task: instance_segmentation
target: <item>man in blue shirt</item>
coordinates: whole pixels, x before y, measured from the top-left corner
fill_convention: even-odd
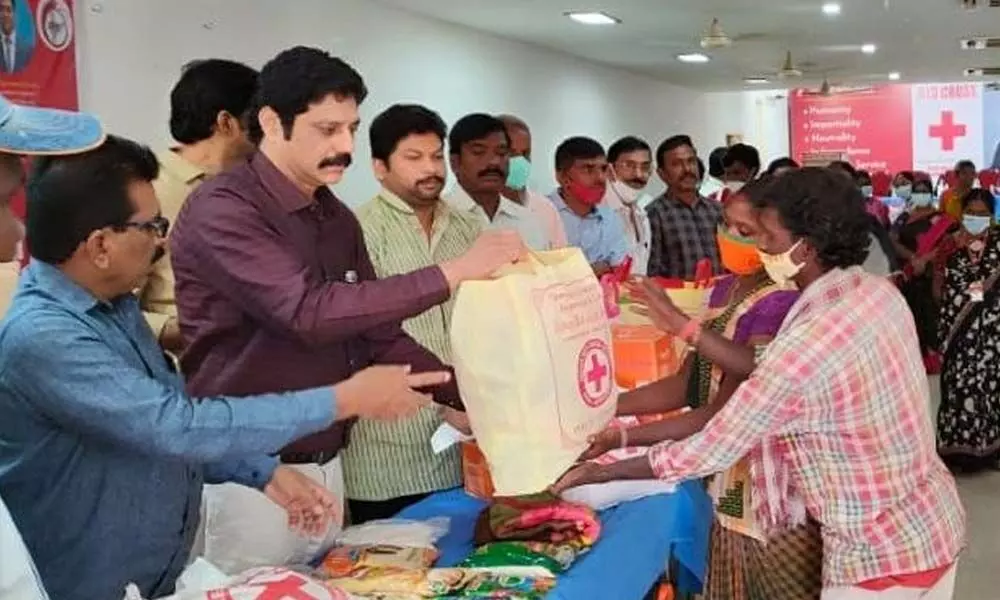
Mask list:
[[[269,455],[296,439],[327,427],[335,420],[358,416],[387,419],[412,415],[429,399],[412,389],[446,382],[447,374],[409,375],[407,367],[372,367],[332,387],[236,399],[224,397],[190,399],[143,318],[137,299],[131,292],[161,252],[168,223],[163,219],[151,183],[159,173],[156,158],[146,147],[111,136],[97,149],[76,156],[38,159],[29,183],[27,231],[33,258],[0,331],[0,491],[36,563],[48,591],[54,598],[76,600],[120,597],[130,581],[148,598],[169,594],[186,563],[198,522],[202,482],[236,482],[261,489],[289,510],[290,518],[309,529],[335,504],[326,491]]]
[[[597,141],[584,137],[572,137],[561,143],[556,150],[555,161],[557,180],[560,187],[550,195],[564,224],[569,245],[578,247],[583,251],[598,277],[624,262],[629,250],[628,240],[624,225],[619,216],[613,209],[601,203],[606,193],[606,179],[607,163],[605,151]]]

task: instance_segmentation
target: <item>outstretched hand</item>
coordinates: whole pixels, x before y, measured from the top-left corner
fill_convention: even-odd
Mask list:
[[[677,335],[687,322],[688,318],[673,302],[665,291],[651,279],[647,278],[629,280],[625,285],[631,300],[638,305],[634,310],[650,319],[656,327],[668,333]]]
[[[572,467],[553,484],[550,488],[550,492],[558,496],[568,489],[590,484],[602,483],[610,480],[606,467],[591,461],[578,463]]]

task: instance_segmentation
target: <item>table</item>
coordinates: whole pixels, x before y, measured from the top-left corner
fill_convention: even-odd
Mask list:
[[[675,583],[680,593],[695,593],[701,590],[707,566],[709,536],[713,515],[712,503],[700,482],[693,481],[680,485],[674,493],[654,496],[620,505],[601,512],[602,534],[597,544],[565,573],[560,576],[557,586],[547,597],[551,600],[641,600],[655,584],[672,560],[677,566]],[[473,551],[473,530],[476,519],[486,503],[470,496],[459,488],[437,493],[402,511],[398,517],[421,520],[444,516],[450,517],[450,531],[438,544],[441,555],[436,566],[443,567],[455,566]]]

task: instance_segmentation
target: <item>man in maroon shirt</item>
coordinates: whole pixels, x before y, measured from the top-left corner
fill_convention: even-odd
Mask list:
[[[359,74],[344,62],[318,49],[298,47],[280,53],[263,67],[249,121],[249,134],[259,151],[246,162],[200,185],[185,205],[170,236],[179,317],[187,348],[180,361],[191,393],[239,395],[302,389],[337,382],[371,363],[410,364],[415,372],[442,369],[441,361],[402,332],[400,322],[445,302],[463,280],[486,277],[502,265],[518,260],[526,252],[518,234],[507,231],[483,234],[469,252],[458,259],[403,275],[377,280],[354,213],[326,187],[339,181],[350,163],[359,121],[358,106],[368,93]],[[299,465],[342,497],[342,477],[336,455],[345,444],[346,426],[337,426],[303,439],[281,451],[282,462]],[[232,490],[242,498],[214,504],[227,507],[217,513],[252,510],[250,492]],[[455,382],[435,392],[435,402],[460,407]],[[207,515],[207,558],[227,562],[212,551],[212,540],[227,537],[213,530],[212,514]],[[229,551],[232,540],[214,545]]]

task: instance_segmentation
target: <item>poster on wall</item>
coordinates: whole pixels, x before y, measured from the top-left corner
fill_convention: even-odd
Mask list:
[[[992,83],[984,86],[983,103],[984,125],[983,135],[984,139],[984,157],[986,165],[995,169],[1000,169],[1000,83]]]
[[[0,93],[15,103],[73,110],[78,108],[74,25],[72,0],[0,0]],[[19,196],[12,200],[12,208],[20,217],[24,216],[24,199]]]
[[[896,171],[909,168],[912,163],[912,128],[910,91],[907,87],[886,85],[826,95],[800,89],[791,91],[789,99],[789,120],[792,156],[801,162],[810,155],[839,155],[859,168],[871,171]]]
[[[935,178],[954,167],[961,160],[971,160],[980,168],[1000,168],[1000,83],[959,82],[926,84],[881,86],[867,91],[821,95],[805,90],[795,90],[790,94],[789,119],[792,154],[797,159],[816,153],[840,151],[858,168],[891,173],[907,170],[926,172]]]
[[[942,84],[920,84],[911,86],[913,110],[913,169],[937,176],[953,168],[959,160],[971,160],[978,166],[983,165],[984,149],[984,119],[983,86],[979,83],[946,83]]]

